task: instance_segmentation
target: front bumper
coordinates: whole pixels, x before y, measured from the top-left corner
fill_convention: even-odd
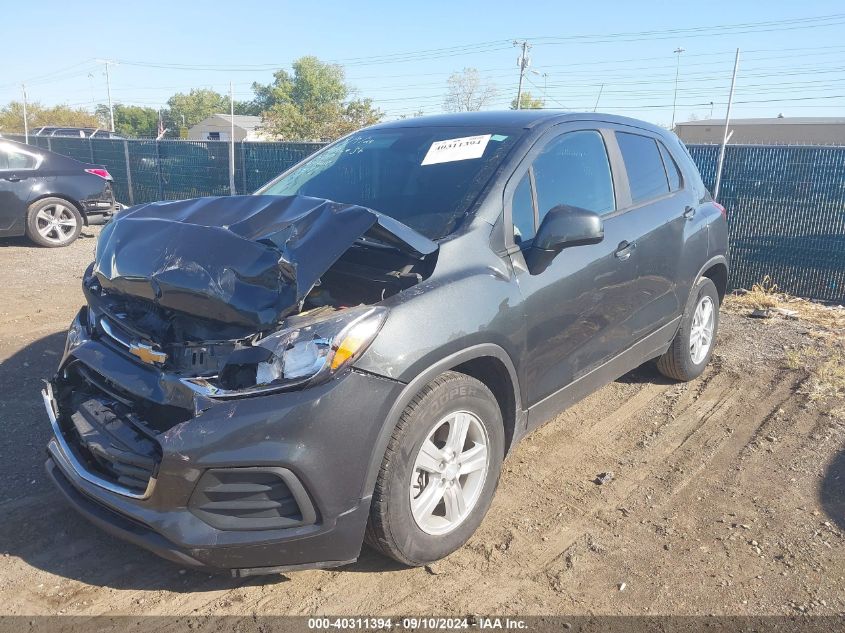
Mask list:
[[[48,445],[47,473],[68,501],[88,519],[111,533],[182,565],[231,569],[240,575],[310,567],[336,566],[355,560],[359,555],[368,516],[371,491],[365,489],[374,444],[390,408],[403,387],[401,383],[353,370],[322,385],[303,390],[216,403],[178,390],[179,383],[153,367],[136,362],[77,327],[77,338],[67,349],[53,384],[61,384],[71,365],[81,365],[124,393],[167,405],[186,406],[193,396],[191,417],[156,436],[161,450],[160,461],[146,491],[134,494],[100,479],[75,455],[66,438],[69,411],[62,411],[49,390],[45,390],[45,404],[55,432]],[[292,527],[267,527],[267,521],[241,521],[232,530],[215,524],[193,504],[198,484],[207,472],[248,470],[255,467],[286,472],[297,481],[313,512],[302,512],[302,523]]]

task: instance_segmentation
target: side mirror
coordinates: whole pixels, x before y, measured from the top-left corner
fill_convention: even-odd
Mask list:
[[[549,210],[541,223],[530,249],[524,254],[530,274],[538,274],[544,271],[561,250],[567,247],[598,243],[604,238],[603,221],[597,213],[582,208],[565,205],[558,205]]]

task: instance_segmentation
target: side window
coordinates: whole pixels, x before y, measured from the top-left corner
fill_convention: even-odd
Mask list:
[[[30,155],[15,151],[9,148],[0,148],[0,169],[11,170],[22,170],[35,168],[36,164],[36,159]]]
[[[558,205],[574,206],[599,213],[606,213],[615,210],[614,192],[609,162],[603,139],[598,131],[586,130],[567,133],[551,142],[536,159],[533,164],[540,222],[550,209]]]
[[[658,146],[664,165],[669,182],[670,190],[674,192],[681,188],[682,182],[682,178],[677,164],[663,143],[658,141]]]
[[[621,132],[616,132],[616,136],[627,172],[633,204],[639,203],[669,193],[669,185],[661,156],[656,141],[652,138],[636,134]]]
[[[514,239],[515,244],[520,244],[534,238],[535,232],[533,199],[531,189],[529,174],[527,172],[521,180],[514,192],[512,202],[512,216]]]

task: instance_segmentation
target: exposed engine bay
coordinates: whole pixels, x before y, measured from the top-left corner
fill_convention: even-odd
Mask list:
[[[437,245],[396,220],[362,207],[306,197],[240,196],[141,205],[119,215],[102,231],[95,260],[84,276],[83,285],[88,303],[86,330],[118,350],[175,375],[209,397],[238,397],[258,390],[292,388],[326,377],[353,358],[373,339],[387,313],[377,304],[429,277],[436,261]]]

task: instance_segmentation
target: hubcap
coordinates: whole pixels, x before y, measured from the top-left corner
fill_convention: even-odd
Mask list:
[[[715,321],[715,311],[712,299],[708,296],[703,296],[699,302],[694,313],[693,318],[690,335],[690,353],[691,359],[696,365],[702,362],[706,356],[712,344]]]
[[[53,243],[64,243],[70,239],[77,227],[77,220],[71,209],[64,205],[57,203],[45,207],[38,211],[36,218],[36,228],[41,237]]]
[[[477,416],[470,412],[458,411],[443,418],[435,424],[420,448],[414,463],[409,489],[411,507],[414,520],[421,530],[431,535],[441,535],[452,531],[470,514],[479,499],[489,469],[488,446],[489,442],[486,430]]]

